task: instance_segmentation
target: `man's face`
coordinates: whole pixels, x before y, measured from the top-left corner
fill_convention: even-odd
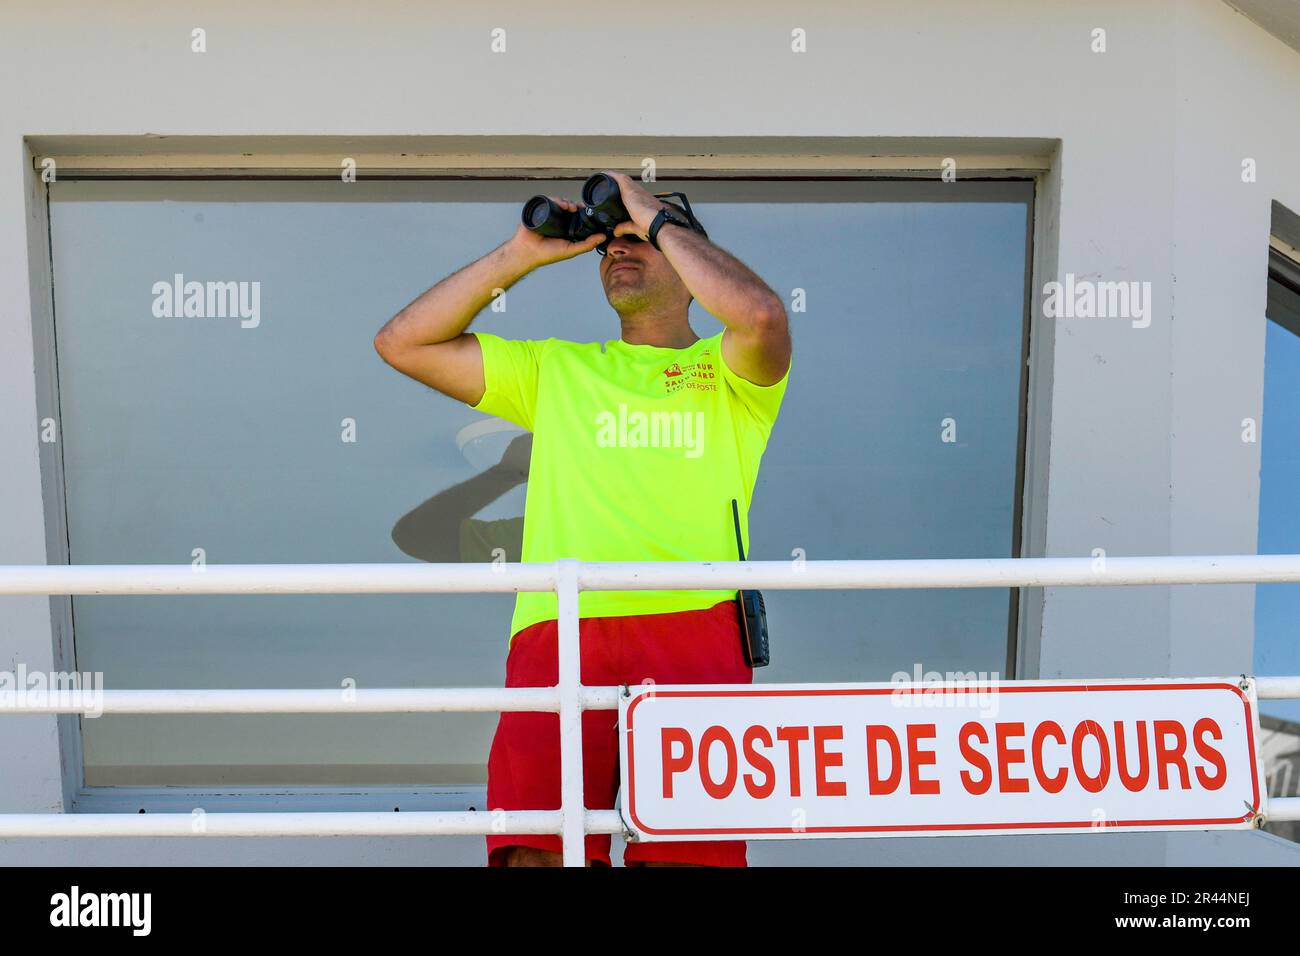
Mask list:
[[[620,236],[610,240],[606,246],[607,254],[600,260],[599,273],[607,300],[620,315],[637,312],[647,306],[678,298],[685,302],[689,301],[689,292],[665,256],[648,243],[634,236]]]

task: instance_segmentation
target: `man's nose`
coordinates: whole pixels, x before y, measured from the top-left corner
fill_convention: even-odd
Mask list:
[[[643,242],[638,235],[626,234],[617,237],[613,237],[607,245],[607,251],[619,250],[620,254],[625,254],[631,251],[637,247],[643,245]]]

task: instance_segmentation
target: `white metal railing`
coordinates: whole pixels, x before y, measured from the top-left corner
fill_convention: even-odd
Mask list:
[[[584,834],[625,832],[618,810],[585,810],[582,790],[581,711],[617,708],[619,687],[582,687],[579,663],[578,593],[583,590],[733,589],[883,589],[1151,585],[1300,582],[1300,554],[1154,557],[637,563],[583,563],[569,558],[545,564],[449,564],[0,566],[0,595],[427,593],[555,591],[558,597],[558,684],[550,688],[360,689],[167,690],[100,691],[95,705],[101,714],[433,713],[471,711],[546,711],[559,713],[561,740],[561,809],[552,811],[335,812],[173,813],[147,814],[0,814],[0,838],[88,836],[476,835],[495,833],[561,834],[564,865],[584,865]],[[55,699],[0,708],[0,714],[86,713],[91,704]],[[1300,698],[1300,676],[1254,678],[1260,699]],[[1268,818],[1300,821],[1300,798],[1271,798]]]

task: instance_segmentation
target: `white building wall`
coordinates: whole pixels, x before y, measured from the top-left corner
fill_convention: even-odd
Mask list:
[[[24,137],[68,135],[536,135],[936,137],[939,149],[981,151],[963,138],[1060,140],[1040,198],[1036,285],[1065,276],[1152,282],[1154,317],[1144,330],[1122,320],[1035,321],[1035,346],[1043,349],[1032,430],[1051,439],[1030,450],[1045,523],[1030,522],[1031,555],[1253,553],[1256,538],[1259,446],[1240,442],[1240,421],[1261,413],[1266,253],[1271,200],[1300,211],[1300,55],[1217,0],[1062,5],[1025,2],[751,3],[705,6],[682,2],[593,9],[579,4],[418,5],[375,0],[362,8],[235,1],[216,6],[70,0],[5,9],[0,15],[0,81],[8,91],[0,117],[0,563],[45,563],[48,554],[36,422],[50,411],[38,402],[32,311],[49,294],[39,195]],[[1249,585],[1190,588],[1049,589],[1041,608],[1041,633],[1026,634],[1028,663],[1042,676],[1183,676],[1250,671],[1254,591]],[[751,859],[838,863],[1300,863],[1300,848],[1261,834],[1107,834],[1099,836],[957,838],[752,845]],[[482,862],[480,840],[0,841],[0,862]],[[53,811],[65,804],[55,721],[44,717],[0,718],[0,811]],[[47,600],[9,599],[0,604],[0,667],[54,665]],[[507,29],[507,54],[489,52],[489,31]],[[190,30],[207,29],[208,53],[190,53]],[[793,28],[807,30],[808,53],[789,52]],[[1258,183],[1240,182],[1242,158],[1257,160]],[[1107,52],[1091,51],[1093,29],[1106,30]]]

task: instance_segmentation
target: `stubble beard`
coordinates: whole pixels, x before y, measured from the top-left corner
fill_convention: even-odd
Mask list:
[[[628,317],[642,311],[656,299],[654,293],[646,284],[643,276],[637,276],[634,281],[620,281],[607,291],[607,301],[621,317]]]

